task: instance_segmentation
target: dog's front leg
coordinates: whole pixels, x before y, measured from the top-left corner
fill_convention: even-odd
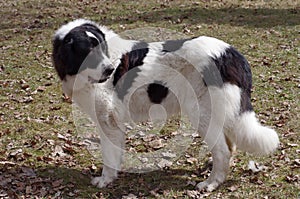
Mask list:
[[[124,142],[125,137],[123,132],[122,131],[118,129],[114,129],[104,128],[102,133],[101,134],[100,139],[101,137],[101,145],[103,161],[104,166],[103,164],[102,176],[100,177],[95,177],[93,178],[91,183],[96,186],[100,188],[107,186],[110,183],[115,179],[117,178],[118,172],[121,168],[122,159],[125,140]]]

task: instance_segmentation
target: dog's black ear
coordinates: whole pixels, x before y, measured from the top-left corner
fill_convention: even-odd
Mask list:
[[[64,69],[61,57],[60,48],[63,42],[62,39],[61,41],[57,35],[52,41],[53,48],[52,55],[52,61],[55,68],[61,80],[63,80],[64,79],[66,75],[66,71]]]
[[[122,55],[121,62],[117,68],[115,73],[114,76],[113,85],[116,86],[118,82],[121,78],[124,75],[128,72],[129,68],[129,53],[125,53],[127,54]]]
[[[60,46],[61,46],[62,42],[59,38],[60,37],[55,36],[57,37],[54,37],[52,41],[53,51],[53,55],[57,53]]]

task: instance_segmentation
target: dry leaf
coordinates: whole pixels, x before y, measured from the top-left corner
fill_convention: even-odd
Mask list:
[[[60,157],[65,156],[68,154],[64,153],[64,152],[62,147],[58,145],[56,145],[54,149],[54,153],[53,151],[52,156],[55,156],[53,157],[58,156],[62,156]]]
[[[19,154],[22,153],[23,150],[21,149],[17,149],[9,153],[9,157],[15,157]]]
[[[162,143],[162,139],[157,139],[155,140],[154,140],[150,142],[149,141],[149,146],[154,149],[159,149],[163,147],[165,145]]]
[[[198,163],[198,159],[193,157],[188,158],[186,159],[187,163],[192,164],[197,164]]]
[[[63,184],[63,179],[58,179],[60,180],[56,180],[52,182],[52,186],[55,187],[53,188],[61,186],[62,182]]]
[[[25,175],[29,177],[35,177],[36,175],[36,174],[32,168],[26,167],[21,167],[21,169],[23,173],[21,174]]]
[[[167,159],[175,158],[177,156],[175,155],[177,154],[168,152],[164,152],[163,151],[162,156]]]
[[[169,161],[165,159],[163,159],[157,164],[159,168],[163,169],[163,168],[172,166],[173,162]]]
[[[248,169],[255,173],[260,171],[268,169],[267,168],[267,167],[263,165],[259,165],[259,164],[251,160],[250,162],[249,160]]]
[[[189,196],[191,198],[199,198],[200,194],[201,195],[199,191],[195,190],[187,190],[186,192],[187,196]]]
[[[38,92],[42,92],[45,91],[46,87],[44,86],[38,86],[38,88],[36,89]]]
[[[126,196],[122,196],[122,199],[138,199],[138,197],[137,196],[133,194],[130,194]]]

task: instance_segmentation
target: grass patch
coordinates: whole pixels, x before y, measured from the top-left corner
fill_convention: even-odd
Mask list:
[[[292,1],[240,1],[236,0],[224,1],[158,1],[150,0],[146,2],[142,1],[67,1],[61,2],[55,1],[22,0],[18,1],[0,2],[1,9],[0,50],[0,108],[0,193],[13,198],[21,197],[100,198],[119,198],[132,194],[140,198],[192,198],[193,182],[198,182],[207,178],[209,168],[208,164],[208,156],[201,156],[197,162],[186,162],[187,158],[198,157],[199,142],[193,141],[189,149],[171,167],[147,173],[121,173],[121,177],[112,185],[104,189],[97,189],[89,184],[90,176],[101,173],[101,161],[91,155],[76,131],[71,112],[71,104],[62,96],[61,85],[51,64],[51,39],[54,31],[64,23],[77,18],[89,18],[120,32],[140,27],[156,27],[170,29],[186,37],[205,35],[219,38],[233,45],[246,56],[252,67],[254,81],[252,99],[256,112],[262,122],[275,128],[280,136],[281,144],[273,156],[258,158],[241,152],[235,156],[227,182],[215,192],[200,196],[216,198],[298,198],[300,190],[299,165],[300,142],[299,133],[300,104],[299,99],[300,74],[299,63],[299,32],[300,26],[299,3]],[[256,174],[249,172],[247,167],[249,160],[254,160],[268,167],[267,171]],[[176,127],[176,121],[169,123],[161,132],[161,136],[168,136]],[[147,34],[134,36],[140,38],[153,37]],[[145,151],[144,145],[136,145],[142,148],[137,150]]]

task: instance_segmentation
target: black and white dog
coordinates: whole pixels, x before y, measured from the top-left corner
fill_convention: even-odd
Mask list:
[[[198,184],[197,189],[211,191],[217,188],[225,179],[228,172],[232,148],[236,146],[241,150],[256,154],[268,154],[275,150],[279,144],[279,140],[275,131],[267,127],[263,127],[257,120],[251,104],[250,97],[252,82],[251,70],[247,61],[238,51],[228,44],[217,39],[204,36],[183,40],[147,43],[145,42],[122,39],[114,32],[89,20],[79,19],[62,26],[56,32],[53,39],[53,60],[55,68],[62,82],[63,91],[88,114],[97,125],[100,134],[103,160],[104,164],[101,178],[96,176],[91,183],[103,188],[117,177],[117,173],[121,166],[124,143],[124,122],[143,121],[149,119],[149,109],[154,105],[163,107],[168,117],[177,114],[183,114],[187,116],[194,127],[206,142],[212,153],[213,161],[212,173],[207,180]]]

